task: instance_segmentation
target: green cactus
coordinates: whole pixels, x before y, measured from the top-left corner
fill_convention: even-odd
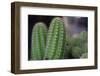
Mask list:
[[[88,58],[88,53],[86,52],[87,53],[83,53],[80,58]]]
[[[41,22],[39,22],[35,24],[32,30],[32,41],[31,45],[32,43],[31,48],[31,59],[34,60],[42,60],[44,55],[46,43],[46,37],[47,29],[45,24]]]
[[[63,42],[64,36],[64,24],[62,20],[60,19],[62,18],[57,17],[55,18],[51,21],[51,22],[48,33],[46,45],[46,49],[44,59],[59,59],[61,55],[63,46],[63,44],[64,40]]]
[[[72,48],[72,56],[75,58],[80,58],[81,54],[81,48],[77,47],[73,47],[75,48]]]
[[[74,38],[69,36],[68,36],[66,40],[67,40],[66,43],[67,43],[66,48],[66,52],[64,56],[64,57],[68,59],[73,58],[80,58],[81,57],[83,53],[88,53],[87,42],[87,32],[81,32],[78,36]]]
[[[45,24],[41,22],[39,22],[35,24],[33,29],[32,30],[31,48],[31,60],[41,60],[45,59],[43,60],[48,59],[46,60],[55,59],[67,59],[82,58],[87,58],[88,54],[87,37],[87,32],[82,32],[78,35],[76,36],[78,37],[71,37],[68,33],[67,28],[65,31],[64,24],[64,23],[60,17],[57,17],[53,19],[50,24],[49,29],[47,34],[47,29]]]
[[[81,32],[79,36],[80,41],[81,45],[80,43],[80,47],[82,50],[82,54],[86,52],[88,52],[88,37],[87,32]]]
[[[82,43],[83,42],[84,44],[84,42],[88,42],[87,41],[88,36],[87,38],[88,34],[88,33],[84,31],[80,33],[79,36],[78,36]]]

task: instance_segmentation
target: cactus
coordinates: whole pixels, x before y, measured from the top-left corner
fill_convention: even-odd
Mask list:
[[[47,29],[45,24],[41,22],[39,22],[35,24],[32,30],[32,41],[31,45],[32,43],[31,48],[31,59],[34,60],[42,60],[44,55],[46,43],[46,37]]]
[[[79,40],[80,38],[81,42],[85,43],[83,42],[87,42],[87,35],[88,37],[87,32],[84,31],[79,34]]]
[[[57,17],[53,19],[50,24],[49,29],[47,34],[47,29],[45,24],[41,22],[36,23],[33,28],[32,30],[31,45],[31,60],[41,60],[45,59],[43,60],[58,59],[67,59],[82,58],[87,58],[88,53],[87,38],[87,32],[82,32],[76,37],[71,37],[68,33],[67,28],[65,31],[64,26],[65,28],[64,23],[61,18]]]
[[[44,59],[59,59],[61,55],[62,51],[63,44],[64,40],[63,42],[64,36],[64,24],[62,20],[60,19],[62,18],[57,17],[55,18],[51,21],[51,22],[48,33],[46,45],[46,49]]]
[[[87,53],[83,53],[80,58],[88,58],[88,53],[86,52]]]
[[[73,57],[72,52],[73,49],[75,45],[74,46],[75,42],[74,44],[74,38],[73,38],[68,34],[66,34],[66,44],[65,48],[66,48],[64,55],[64,58],[67,59],[72,59],[76,57]]]
[[[72,56],[75,58],[80,58],[81,54],[81,48],[77,47],[73,47],[75,48],[72,48]]]
[[[64,56],[64,57],[68,59],[73,58],[79,58],[83,55],[81,54],[88,53],[87,42],[87,32],[81,32],[78,36],[74,38],[69,36],[67,38],[66,44],[67,42],[66,48],[66,52]],[[84,57],[83,56],[83,58],[84,58]]]

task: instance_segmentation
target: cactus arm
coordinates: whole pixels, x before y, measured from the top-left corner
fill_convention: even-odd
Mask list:
[[[49,29],[47,38],[46,51],[44,58],[47,59],[59,59],[62,49],[61,51],[62,48],[63,40],[63,34],[64,30],[63,29],[63,25],[64,25],[62,20],[61,19],[57,17],[58,18],[54,18],[51,23]]]
[[[58,40],[56,39],[57,37],[58,32],[57,34],[58,30],[59,29],[54,29],[59,27],[54,25],[51,26],[50,24],[50,28],[49,28],[47,40],[46,49],[45,57],[43,58],[48,59],[52,59],[52,57],[54,53],[55,47],[54,49],[55,46],[55,42]]]
[[[31,50],[32,48],[31,53],[31,59],[33,60],[40,59],[41,58],[40,53],[39,40],[38,42],[39,39],[38,34],[38,30],[37,26],[35,26],[32,31],[32,43]]]
[[[40,32],[39,36],[40,34],[40,49],[41,51],[40,50],[42,58],[43,59],[45,49],[46,43],[46,31],[47,31],[45,26],[40,26],[39,32]]]
[[[88,58],[88,53],[86,52],[87,53],[83,53],[80,58]]]
[[[38,23],[36,23],[33,28],[32,33],[32,38],[31,51],[31,59],[34,60],[42,60],[43,58],[44,53],[46,44],[45,40],[46,42],[46,31],[47,33],[46,25],[44,23],[40,22]]]

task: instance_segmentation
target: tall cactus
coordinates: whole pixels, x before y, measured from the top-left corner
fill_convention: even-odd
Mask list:
[[[62,48],[63,44],[64,40],[63,42],[64,36],[64,24],[62,20],[60,19],[62,18],[57,17],[55,18],[54,18],[51,22],[48,33],[46,45],[46,49],[44,59],[59,59],[62,52]]]
[[[47,29],[45,24],[41,22],[37,22],[39,23],[36,23],[32,30],[32,39],[31,43],[32,41],[31,50],[31,60],[42,60],[44,55],[45,48],[46,44],[46,35]]]

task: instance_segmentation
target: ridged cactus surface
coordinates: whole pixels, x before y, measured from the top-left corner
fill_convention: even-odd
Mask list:
[[[55,18],[51,21],[51,23],[49,27],[48,35],[47,36],[46,49],[44,59],[59,59],[62,51],[63,42],[65,41],[63,41],[64,37],[64,24],[62,20],[60,19],[62,18],[57,17]]]
[[[32,43],[31,48],[31,59],[34,60],[42,60],[44,55],[46,43],[46,37],[47,29],[45,24],[41,22],[39,22],[35,24],[32,31],[32,41],[31,45]]]

